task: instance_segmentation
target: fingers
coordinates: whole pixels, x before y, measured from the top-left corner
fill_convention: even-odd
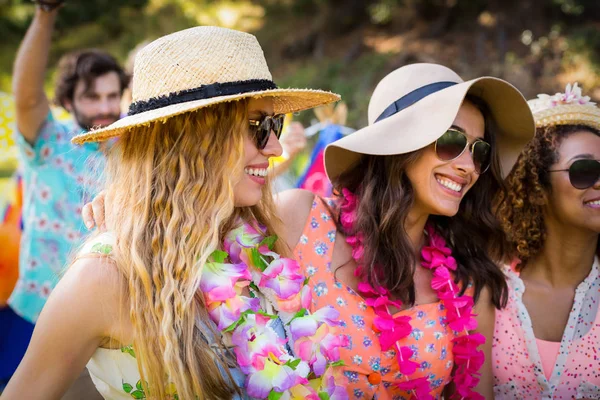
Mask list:
[[[92,204],[90,203],[86,203],[82,209],[82,212],[81,212],[84,223],[87,229],[90,230],[94,227],[94,221],[93,217]]]
[[[105,197],[104,192],[95,197],[91,204],[93,214],[93,218],[96,224],[101,232],[106,231],[105,220],[105,206],[104,201]]]

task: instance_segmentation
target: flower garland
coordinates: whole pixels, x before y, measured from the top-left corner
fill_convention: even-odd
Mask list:
[[[342,376],[336,367],[344,364],[340,360],[339,347],[347,344],[345,336],[336,334],[334,328],[339,325],[339,312],[329,305],[313,313],[308,311],[311,300],[311,291],[304,276],[300,272],[300,265],[294,260],[281,257],[272,250],[277,237],[266,237],[266,228],[257,229],[246,223],[231,231],[226,237],[223,251],[215,251],[205,265],[201,276],[200,287],[204,295],[211,318],[222,332],[231,332],[231,340],[240,369],[246,376],[245,387],[250,397],[273,400],[303,399],[320,400],[324,399],[339,400],[348,399]],[[289,341],[278,336],[270,323],[278,317],[283,321]],[[260,291],[279,316],[261,309],[260,299],[256,296]],[[250,297],[241,294],[247,287]]]
[[[477,347],[485,342],[485,337],[478,333],[472,334],[468,332],[477,328],[477,322],[472,312],[473,298],[467,295],[459,296],[460,289],[454,282],[450,270],[456,270],[457,264],[444,240],[429,224],[425,229],[429,243],[421,249],[422,266],[433,271],[431,286],[446,309],[448,326],[456,332],[464,331],[466,333],[453,339],[453,353],[456,370],[453,379],[456,389],[454,398],[465,399],[485,399],[482,395],[472,390],[479,382],[479,371],[484,361],[484,353]],[[412,398],[420,400],[434,399],[430,393],[431,389],[428,379],[424,377],[413,379],[409,378],[420,365],[412,360],[413,352],[410,347],[401,345],[400,341],[409,336],[412,331],[409,316],[394,316],[390,313],[389,305],[401,309],[402,302],[388,299],[389,292],[383,287],[374,287],[368,283],[360,282],[357,289],[365,298],[366,304],[372,307],[376,316],[373,322],[373,329],[379,333],[379,340],[382,351],[393,349],[396,354],[400,372],[406,377],[406,381],[395,384],[399,389],[413,393]],[[340,219],[342,225],[347,232],[355,232],[354,223],[356,219],[358,199],[355,195],[343,188]],[[352,248],[352,256],[358,265],[354,275],[360,276],[362,273],[361,260],[364,253],[363,235],[359,232],[346,237],[346,241]]]

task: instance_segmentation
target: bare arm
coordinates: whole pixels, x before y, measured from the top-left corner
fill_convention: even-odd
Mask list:
[[[34,145],[41,125],[49,113],[49,103],[44,91],[44,79],[47,67],[51,38],[58,9],[48,12],[37,9],[33,20],[19,48],[14,65],[12,87],[15,98],[16,123],[18,130],[29,143]]]
[[[474,308],[474,313],[477,314],[478,327],[476,331],[481,334],[486,338],[485,344],[481,345],[481,349],[484,353],[485,357],[485,361],[480,370],[481,375],[479,383],[474,389],[487,399],[494,399],[493,388],[492,350],[493,337],[495,328],[495,307],[492,302],[490,290],[485,287],[481,292],[480,296]]]
[[[105,338],[112,332],[112,325],[119,319],[115,316],[118,312],[118,281],[115,277],[118,272],[110,265],[106,265],[106,259],[98,258],[85,258],[79,260],[71,267],[51,294],[36,324],[34,332],[26,354],[2,395],[3,400],[21,399],[25,397],[30,400],[60,399],[73,382],[79,375],[94,352]],[[35,383],[35,390],[30,386]]]

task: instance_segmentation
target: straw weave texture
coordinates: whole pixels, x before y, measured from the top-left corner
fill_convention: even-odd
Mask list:
[[[594,105],[577,105],[561,105],[535,112],[533,113],[537,128],[538,127],[560,125],[583,125],[592,127],[596,129],[600,130],[600,109]]]
[[[136,56],[134,69],[132,93],[133,102],[144,101],[168,96],[175,93],[217,83],[241,82],[252,80],[272,80],[263,52],[257,40],[253,35],[233,30],[217,27],[202,26],[188,29],[162,37],[144,47]],[[135,126],[146,125],[155,122],[163,122],[170,117],[220,103],[248,98],[269,97],[273,99],[274,112],[278,114],[293,113],[340,100],[340,95],[324,91],[307,89],[273,89],[194,100],[170,105],[128,116],[105,128],[95,129],[76,136],[72,139],[73,143],[79,144],[92,141],[100,141],[120,135]]]

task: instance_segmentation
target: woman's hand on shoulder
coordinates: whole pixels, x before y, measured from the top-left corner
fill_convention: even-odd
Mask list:
[[[291,189],[279,193],[274,196],[279,218],[283,221],[283,237],[291,249],[294,249],[299,240],[310,212],[315,196],[312,192],[300,189]]]
[[[27,351],[17,370],[2,395],[2,399],[22,399],[25,392],[28,399],[59,399],[79,375],[95,351],[110,333],[118,319],[120,295],[118,272],[110,259],[97,257],[78,259],[67,271],[49,297],[37,322]],[[30,387],[35,381],[35,391]]]

